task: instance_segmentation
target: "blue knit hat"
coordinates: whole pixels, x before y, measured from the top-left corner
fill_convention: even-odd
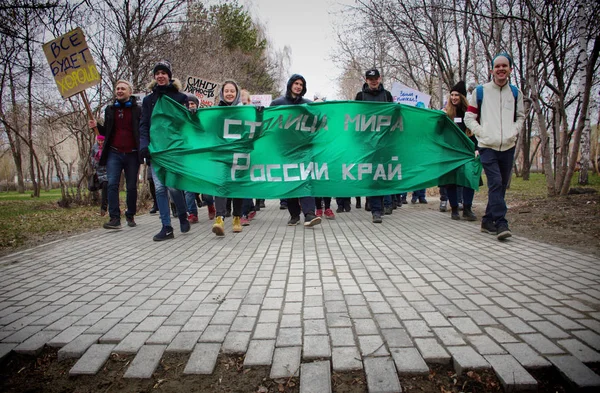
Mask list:
[[[513,66],[513,60],[511,56],[507,53],[505,52],[501,52],[494,57],[492,61],[492,69],[494,66],[495,60],[499,57],[504,57],[508,59],[510,68],[514,67]]]

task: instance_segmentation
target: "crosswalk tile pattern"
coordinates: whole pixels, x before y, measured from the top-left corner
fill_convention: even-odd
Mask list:
[[[111,353],[136,354],[124,377],[149,379],[164,353],[189,353],[183,374],[211,374],[220,353],[245,354],[244,366],[270,365],[272,378],[299,376],[301,392],[331,391],[330,372],[363,369],[366,373],[369,392],[400,392],[402,375],[427,373],[432,363],[452,364],[459,374],[468,370],[493,369],[506,389],[534,389],[537,383],[527,370],[551,366],[578,388],[600,388],[600,377],[585,365],[600,362],[600,258],[515,236],[503,243],[479,231],[478,224],[451,220],[448,215],[407,205],[386,216],[382,225],[372,225],[368,211],[354,210],[312,228],[286,226],[287,212],[278,210],[276,201],[267,201],[268,206],[242,233],[233,234],[228,220],[226,237],[213,237],[207,218],[170,242],[152,242],[152,235],[160,228],[158,217],[139,216],[137,227],[114,231],[98,230],[8,256],[0,259],[0,359],[11,353],[36,354],[46,345],[59,348],[59,359],[78,358],[69,374],[96,374]]]

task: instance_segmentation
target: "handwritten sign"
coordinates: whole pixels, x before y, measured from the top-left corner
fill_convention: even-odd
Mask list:
[[[392,85],[392,89],[391,91],[393,98],[394,102],[424,108],[428,108],[431,98],[431,96],[414,89],[408,87],[395,81]]]
[[[58,88],[63,98],[67,98],[79,93],[92,86],[99,84],[101,80],[92,56],[87,45],[84,34],[80,27],[75,29],[43,45],[43,49],[50,66],[52,73]]]
[[[215,105],[215,100],[218,93],[220,89],[220,84],[216,82],[209,81],[201,78],[192,76],[188,76],[186,79],[186,83],[184,88],[184,92],[195,95],[198,99],[200,103],[201,108],[205,107],[209,107]]]
[[[257,106],[261,106],[266,107],[270,106],[270,105],[272,101],[272,95],[268,94],[269,95],[252,95],[250,96],[251,102],[252,105]]]

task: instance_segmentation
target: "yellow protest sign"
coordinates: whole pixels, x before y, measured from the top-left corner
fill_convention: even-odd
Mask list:
[[[100,76],[86,42],[84,34],[80,27],[69,32],[43,45],[43,49],[49,63],[50,67],[58,88],[63,98],[67,98],[83,91],[87,88],[100,83]]]

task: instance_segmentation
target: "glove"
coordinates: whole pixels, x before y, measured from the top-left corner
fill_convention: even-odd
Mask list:
[[[150,153],[148,148],[146,147],[147,148],[142,148],[139,153],[140,159],[141,160],[146,159],[146,161],[149,161],[151,157]]]

